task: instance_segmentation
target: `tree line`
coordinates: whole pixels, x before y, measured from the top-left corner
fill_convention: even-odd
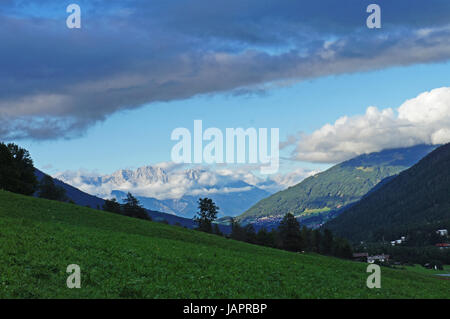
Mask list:
[[[8,144],[0,143],[0,189],[29,196],[36,195],[39,197],[52,200],[65,201],[69,201],[66,195],[65,189],[60,186],[55,185],[54,180],[49,176],[45,174],[39,183],[35,174],[35,168],[31,157],[28,151],[15,144],[11,143]]]
[[[120,204],[115,198],[106,200],[102,208],[105,212],[106,211],[130,217],[142,219],[147,220],[152,220],[148,214],[146,209],[142,207],[142,206],[137,198],[133,196],[130,192],[128,192],[123,204]]]
[[[292,214],[288,213],[284,217],[277,229],[269,231],[263,228],[256,232],[252,224],[241,226],[234,218],[231,225],[231,233],[228,237],[233,239],[258,245],[276,248],[294,252],[301,252],[306,251],[343,258],[352,258],[352,250],[351,246],[347,240],[335,236],[327,229],[321,230],[317,229],[313,230],[306,227],[301,227],[298,221]],[[198,202],[199,211],[194,218],[198,225],[198,230],[223,236],[217,224],[214,222],[217,217],[219,209],[211,199],[207,198],[200,198]]]

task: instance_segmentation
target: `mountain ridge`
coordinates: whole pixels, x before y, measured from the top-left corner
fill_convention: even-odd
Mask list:
[[[320,214],[326,220],[328,213],[332,213],[360,199],[384,179],[397,174],[411,166],[437,147],[429,145],[419,145],[414,147],[391,149],[374,153],[364,154],[334,166],[327,170],[305,179],[298,184],[287,189],[274,194],[262,200],[238,217],[239,222],[248,223],[258,222],[261,218],[274,218],[282,216],[287,213],[291,213],[297,216]]]
[[[198,197],[207,197],[212,199],[219,207],[219,217],[229,216],[233,217],[249,207],[259,199],[269,196],[270,193],[241,181],[224,187],[232,187],[247,188],[248,190],[240,192],[201,194],[197,196],[189,195],[185,195],[177,199],[166,199],[160,200],[155,198],[142,196],[135,196],[138,198],[145,208],[152,210],[161,210],[167,213],[192,219],[197,211],[198,201]],[[119,190],[112,190],[111,195],[119,200],[123,199],[126,195],[126,192]],[[254,196],[251,198],[248,196]]]
[[[258,201],[270,195],[269,191],[247,182],[237,176],[223,175],[200,168],[170,171],[158,166],[146,166],[133,170],[119,170],[109,175],[97,176],[84,175],[72,176],[68,173],[62,173],[55,175],[55,177],[84,190],[89,193],[104,198],[114,197],[120,200],[128,191],[134,194],[142,203],[146,209],[162,211],[183,217],[192,218],[197,210],[197,201],[199,197],[211,197],[221,209],[220,216],[228,215],[233,216],[240,214]],[[271,184],[266,181],[265,186]]]
[[[433,151],[412,167],[402,172],[397,176],[389,180],[356,203],[335,219],[328,222],[323,226],[340,236],[345,237],[353,241],[379,241],[385,239],[394,239],[398,236],[408,235],[412,229],[450,227],[450,144],[446,144]]]

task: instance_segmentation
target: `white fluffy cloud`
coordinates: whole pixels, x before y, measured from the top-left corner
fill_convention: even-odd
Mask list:
[[[341,117],[333,124],[328,124],[309,135],[301,135],[294,152],[295,159],[309,162],[330,163],[340,162],[361,154],[375,152],[390,148],[407,147],[422,144],[441,144],[450,142],[450,87],[442,87],[423,93],[416,97],[405,102],[396,110],[389,108],[381,110],[373,106],[368,107],[365,114],[351,117],[345,116]]]
[[[265,184],[269,184],[267,187],[261,186],[260,187],[269,191],[273,192],[293,186],[301,182],[306,178],[314,175],[320,172],[319,170],[311,170],[302,168],[298,168],[286,174],[278,174],[271,177],[270,180],[273,184],[273,188],[270,187],[270,182]]]

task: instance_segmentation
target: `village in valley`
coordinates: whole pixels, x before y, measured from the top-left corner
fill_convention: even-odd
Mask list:
[[[374,263],[387,266],[399,266],[409,263],[404,260],[397,260],[395,257],[385,253],[374,254],[370,254],[367,251],[363,252],[353,252],[353,260],[361,262],[366,262],[370,264]],[[438,242],[433,245],[440,250],[450,249],[450,240],[447,229],[439,229],[434,232],[440,240]],[[408,236],[406,235],[399,238],[400,239],[393,240],[388,243],[384,243],[383,247],[407,247],[408,241]],[[421,265],[425,268],[436,270],[443,270],[441,263],[431,260]],[[360,250],[367,250],[367,246],[365,246],[364,242],[361,242]]]

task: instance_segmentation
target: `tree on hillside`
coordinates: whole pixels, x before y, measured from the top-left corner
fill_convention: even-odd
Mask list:
[[[333,250],[332,255],[338,257],[342,258],[351,259],[353,254],[353,252],[351,246],[347,240],[339,238],[335,238],[333,242]]]
[[[220,229],[218,224],[216,223],[214,223],[213,229],[213,233],[220,236],[223,236],[223,234]]]
[[[320,253],[322,249],[321,247],[322,243],[322,236],[320,230],[316,229],[312,231],[311,238],[311,249],[313,252]]]
[[[264,228],[262,228],[257,232],[256,237],[256,243],[259,245],[270,247],[274,247],[275,245],[275,235],[274,231],[270,232],[269,232]]]
[[[231,232],[230,237],[235,240],[241,241],[245,241],[246,237],[245,232],[243,228],[233,217],[231,220]]]
[[[35,169],[33,165],[33,162],[28,151],[15,144],[11,143],[7,145],[3,143],[0,143],[0,189],[26,195],[32,195],[35,193],[38,183],[35,174]]]
[[[321,247],[322,245],[321,253],[326,254],[324,255],[329,255],[332,253],[333,245],[333,236],[331,231],[327,229],[324,229],[323,234],[322,243]]]
[[[244,227],[245,237],[245,241],[251,243],[256,243],[256,233],[254,228],[252,224],[249,224]]]
[[[301,236],[303,244],[305,248],[305,250],[311,251],[312,249],[312,234],[310,229],[305,226],[303,226],[301,230]]]
[[[55,185],[53,179],[49,175],[45,175],[42,179],[38,186],[38,197],[47,199],[52,200],[62,201],[66,201],[68,200],[65,189],[63,187]]]
[[[146,220],[151,220],[150,216],[148,215],[146,210],[141,205],[138,199],[133,196],[130,192],[128,192],[127,197],[124,202],[122,206],[124,216],[125,215],[131,217],[138,218]]]
[[[117,201],[115,198],[113,198],[109,200],[107,199],[104,204],[102,208],[105,212],[106,211],[119,214],[123,213],[122,212],[121,205]]]
[[[198,230],[210,233],[212,233],[212,223],[217,217],[218,212],[219,208],[211,199],[207,198],[200,198],[198,201],[198,208],[199,210],[194,218],[194,219],[198,224]]]
[[[278,232],[281,248],[290,251],[300,251],[304,249],[301,237],[300,226],[294,215],[289,213],[285,215],[278,228]]]

